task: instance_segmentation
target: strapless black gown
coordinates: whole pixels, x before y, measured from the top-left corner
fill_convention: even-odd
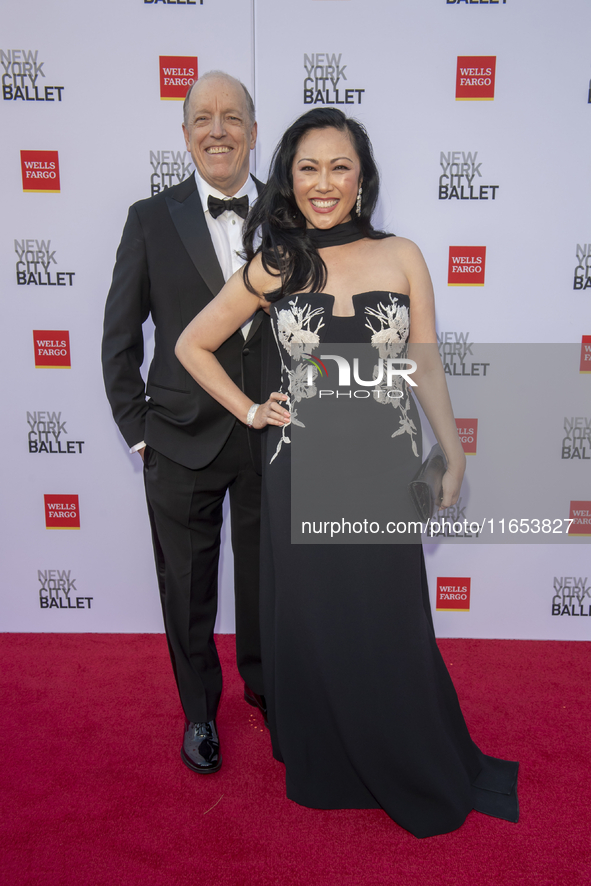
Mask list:
[[[436,644],[421,545],[291,545],[290,540],[290,446],[285,442],[290,429],[269,428],[263,485],[261,617],[265,686],[274,756],[285,763],[287,796],[301,805],[317,808],[383,808],[392,819],[419,838],[458,829],[472,808],[509,821],[518,821],[516,786],[518,764],[485,756],[471,740],[449,675]],[[289,393],[290,358],[329,342],[394,343],[408,338],[409,299],[405,295],[372,291],[354,297],[355,317],[333,317],[331,295],[313,293],[283,298],[272,307],[272,324],[277,347],[268,356],[267,389]],[[421,465],[419,434],[406,433],[393,438],[394,456]],[[415,412],[407,416],[419,428]]]

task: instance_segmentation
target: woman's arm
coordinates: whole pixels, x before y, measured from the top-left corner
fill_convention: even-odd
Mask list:
[[[447,458],[448,467],[443,479],[443,496],[440,508],[447,508],[457,502],[466,464],[466,457],[458,435],[444,372],[437,344],[433,286],[424,258],[416,245],[409,241],[403,241],[402,256],[404,267],[410,286],[410,321],[409,358],[416,361],[417,369],[413,375],[417,385],[413,390]]]
[[[253,402],[229,377],[213,353],[258,310],[267,306],[264,295],[258,296],[248,291],[243,282],[243,274],[241,270],[233,275],[220,292],[193,320],[180,336],[175,348],[175,355],[201,387],[209,393],[242,422],[246,422],[248,412]],[[275,393],[255,412],[254,428],[261,428],[268,424],[283,426],[290,420],[289,412],[280,405],[280,401],[287,399],[285,395]],[[256,288],[263,292],[267,282],[264,278],[269,277],[254,261],[251,265],[250,278]],[[272,287],[276,289],[276,281],[271,278]]]

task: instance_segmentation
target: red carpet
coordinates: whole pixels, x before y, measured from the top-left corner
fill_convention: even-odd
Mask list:
[[[226,682],[218,719],[225,763],[219,773],[207,777],[193,774],[181,764],[182,716],[162,635],[0,635],[2,719],[0,872],[3,884],[57,886],[238,886],[342,886],[504,886],[508,884],[583,886],[591,882],[590,736],[591,657],[589,643],[461,640],[443,640],[439,643],[452,673],[472,735],[486,753],[521,761],[519,786],[521,819],[517,826],[472,812],[463,828],[451,834],[419,841],[398,827],[382,811],[320,811],[301,808],[284,798],[283,767],[271,759],[269,739],[258,713],[244,703],[234,661],[234,636],[218,638]]]

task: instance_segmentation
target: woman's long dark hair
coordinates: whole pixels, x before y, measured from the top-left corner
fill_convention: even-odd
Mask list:
[[[305,113],[287,129],[274,152],[268,181],[247,219],[243,234],[244,249],[247,262],[244,272],[244,281],[250,291],[257,294],[249,279],[249,263],[259,251],[265,271],[277,277],[280,284],[276,290],[264,294],[267,300],[274,301],[287,295],[305,291],[323,291],[327,278],[327,269],[317,250],[306,233],[306,219],[298,207],[294,196],[292,169],[297,148],[302,138],[311,130],[333,128],[348,134],[360,160],[362,185],[361,211],[359,215],[353,209],[353,215],[364,237],[380,239],[389,235],[374,230],[371,221],[379,193],[379,175],[366,129],[356,120],[347,118],[341,110],[317,108]],[[254,250],[254,239],[260,227],[262,244]]]

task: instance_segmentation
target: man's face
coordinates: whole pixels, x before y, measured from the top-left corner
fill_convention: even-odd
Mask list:
[[[256,123],[251,124],[247,109],[244,91],[239,83],[229,79],[215,77],[197,83],[191,93],[187,127],[183,125],[186,146],[201,177],[209,184],[227,196],[233,196],[243,185],[248,177],[250,150],[255,147],[257,127]]]

